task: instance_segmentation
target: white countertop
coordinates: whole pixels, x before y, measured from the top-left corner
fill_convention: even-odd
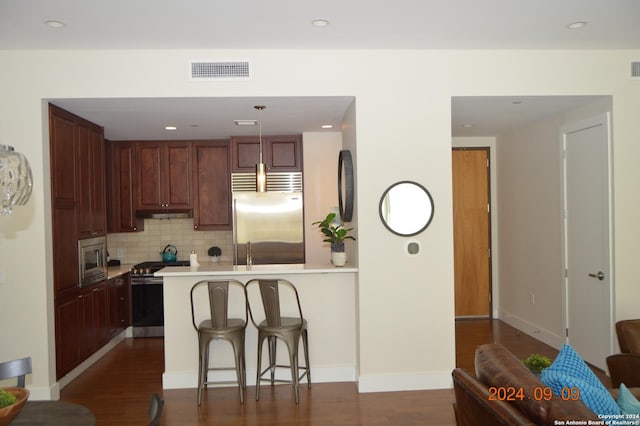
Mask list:
[[[329,263],[325,264],[287,264],[265,265],[253,265],[251,266],[204,262],[199,266],[174,266],[164,268],[154,274],[154,276],[171,277],[192,276],[253,275],[274,275],[285,274],[354,273],[358,271],[357,267],[336,267]]]

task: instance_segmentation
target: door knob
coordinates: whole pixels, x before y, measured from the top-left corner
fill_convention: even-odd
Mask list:
[[[600,280],[604,280],[605,276],[603,272],[602,271],[598,271],[597,274],[591,273],[588,274],[588,276],[599,279]]]

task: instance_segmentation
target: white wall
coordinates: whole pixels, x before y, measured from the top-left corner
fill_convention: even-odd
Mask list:
[[[562,246],[562,193],[560,128],[566,124],[595,116],[611,110],[611,97],[603,98],[579,108],[540,121],[498,138],[498,148],[499,236],[499,267],[502,284],[500,288],[500,317],[509,323],[557,348],[565,342]],[[535,296],[535,303],[531,304],[531,295]]]
[[[338,207],[337,189],[337,165],[339,152],[342,148],[342,137],[340,132],[322,133],[307,132],[303,134],[304,176],[304,194],[306,263],[327,264],[330,259],[330,246],[322,241],[322,235],[317,226],[312,223],[323,219],[331,211]]]
[[[29,355],[35,357],[31,388],[46,391],[55,385],[52,297],[52,280],[48,180],[47,128],[41,99],[61,97],[355,96],[354,114],[358,132],[343,130],[344,145],[356,150],[358,268],[357,284],[359,385],[361,390],[435,388],[451,386],[450,373],[455,364],[451,172],[451,97],[483,95],[613,95],[614,151],[616,287],[617,317],[636,316],[640,289],[636,284],[637,244],[640,234],[636,218],[640,216],[639,178],[640,136],[640,83],[626,78],[629,60],[640,56],[640,51],[550,51],[532,50],[470,51],[301,50],[279,51],[109,51],[0,51],[0,141],[25,153],[33,165],[35,184],[32,200],[13,217],[0,219],[0,268],[5,280],[0,286],[0,320],[13,326],[4,331],[0,359]],[[404,253],[405,239],[389,233],[380,222],[377,212],[379,197],[392,182],[407,179],[418,181],[429,189],[435,201],[435,215],[430,227],[416,238],[423,247],[421,255],[410,257]],[[194,57],[219,60],[239,55],[252,61],[252,80],[239,82],[195,82],[188,80],[188,61]]]

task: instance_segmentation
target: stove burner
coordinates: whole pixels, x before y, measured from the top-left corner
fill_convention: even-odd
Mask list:
[[[131,268],[131,272],[132,276],[153,276],[154,273],[161,269],[166,267],[177,266],[189,266],[190,262],[188,261],[177,261],[169,263],[161,262],[148,261],[136,264]]]

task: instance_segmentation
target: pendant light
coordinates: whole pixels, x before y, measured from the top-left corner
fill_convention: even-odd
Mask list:
[[[23,154],[16,152],[12,146],[0,145],[0,214],[5,215],[12,214],[14,205],[25,205],[31,195],[32,187],[32,176],[31,169],[27,160]]]
[[[257,105],[253,107],[258,110],[259,136],[259,161],[256,165],[256,192],[266,192],[266,166],[263,160],[262,137],[262,132],[261,115],[262,111],[267,107],[263,105]]]

